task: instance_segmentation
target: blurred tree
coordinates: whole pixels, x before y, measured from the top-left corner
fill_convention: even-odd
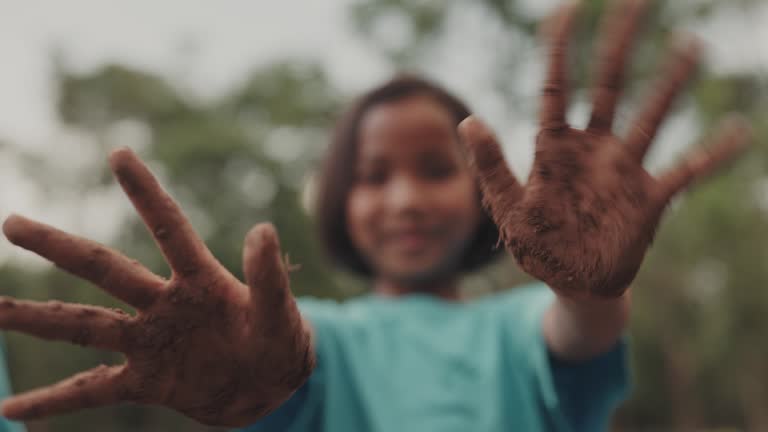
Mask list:
[[[729,172],[688,195],[669,213],[634,287],[635,307],[632,332],[636,388],[633,398],[618,414],[616,430],[688,430],[726,425],[753,430],[768,430],[768,363],[767,326],[762,318],[768,315],[768,229],[768,184],[766,180],[768,149],[759,145]],[[477,1],[367,0],[356,3],[352,11],[361,37],[400,68],[434,73],[435,55],[455,56],[467,47],[455,43],[495,29],[476,49],[494,49],[486,86],[509,115],[533,120],[536,107],[531,98],[539,89],[521,88],[517,81],[536,59],[531,53],[536,44],[537,19],[530,11],[531,2],[486,0]],[[708,135],[713,125],[730,111],[742,112],[754,123],[758,143],[768,141],[768,76],[760,75],[714,76],[705,70],[693,90],[693,98],[685,98],[680,107],[694,112],[700,125],[707,125],[700,136],[689,137],[692,143]],[[645,35],[638,40],[630,72],[628,105],[644,95],[637,90],[645,88],[664,55],[669,37],[676,29],[733,7],[750,8],[761,3],[755,0],[652,2]],[[583,1],[582,19],[571,49],[573,62],[573,91],[576,101],[585,101],[592,48],[606,0]],[[522,279],[515,272],[495,269],[495,284],[508,284]],[[483,27],[459,27],[456,17],[483,15]],[[410,39],[393,44],[390,32],[408,31]],[[464,36],[451,36],[458,31]]]
[[[119,65],[109,65],[90,73],[76,74],[57,67],[58,113],[63,123],[86,138],[97,155],[77,177],[78,191],[71,197],[73,206],[91,194],[118,190],[105,161],[110,148],[135,141],[136,134],[150,137],[138,151],[151,161],[158,176],[183,207],[217,258],[235,274],[239,276],[243,236],[254,223],[266,221],[276,224],[284,249],[301,268],[292,274],[292,285],[297,295],[342,297],[327,263],[323,262],[308,213],[302,209],[301,195],[309,172],[324,150],[328,126],[341,100],[318,66],[297,62],[276,64],[254,71],[245,81],[218,100],[205,103],[187,100],[171,83],[158,76]],[[11,362],[18,391],[47,384],[91,365],[121,361],[118,355],[84,350],[57,343],[44,344],[22,335],[10,334]],[[33,430],[81,430],[84,423],[96,430],[208,430],[190,421],[157,409],[122,407],[72,415],[31,424]],[[61,300],[121,307],[115,300],[84,283],[57,270],[27,271],[8,265],[0,269],[0,279],[17,297]],[[164,261],[138,216],[131,213],[114,244],[160,274],[169,274]],[[55,161],[19,152],[14,155],[42,189],[58,195]],[[98,219],[98,213],[84,216]]]

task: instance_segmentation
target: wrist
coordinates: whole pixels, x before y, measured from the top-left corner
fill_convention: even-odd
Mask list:
[[[578,361],[588,359],[601,354],[611,349],[622,335],[628,324],[629,320],[631,301],[630,291],[628,289],[621,297],[613,298],[576,298],[558,295],[546,314],[544,324],[548,345],[555,355],[563,359]]]

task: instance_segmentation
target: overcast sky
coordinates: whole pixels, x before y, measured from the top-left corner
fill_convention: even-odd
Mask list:
[[[177,78],[200,95],[214,95],[230,86],[256,66],[283,57],[315,58],[323,64],[336,84],[353,92],[374,84],[390,74],[387,63],[354,38],[344,10],[355,0],[264,1],[260,0],[134,0],[130,1],[98,0],[0,0],[0,53],[2,76],[0,80],[0,139],[17,145],[51,152],[51,157],[61,157],[61,144],[72,141],[55,122],[49,78],[49,61],[52,50],[57,49],[64,53],[69,65],[79,70],[88,70],[108,62],[121,62]],[[727,11],[692,29],[708,43],[710,62],[718,73],[747,70],[765,73],[768,69],[768,2],[746,14],[737,10]],[[40,202],[30,194],[33,190],[7,161],[0,160],[0,220],[12,211],[21,212],[100,239],[107,239],[113,227],[78,223],[104,206],[121,207],[122,198],[94,198],[93,207],[67,208],[63,205]],[[466,76],[476,73],[453,63],[436,71],[442,81],[455,88],[495,126],[502,128],[500,115]],[[501,132],[508,142],[529,139],[534,132],[533,125],[516,125]],[[531,149],[527,147],[506,147],[515,168],[520,170],[530,163]],[[677,143],[695,121],[682,117],[677,122],[677,136],[673,125],[662,139]],[[553,8],[555,0],[525,0],[523,4],[532,14],[542,15]],[[6,242],[0,240],[0,262],[13,252]],[[457,32],[457,40],[472,36]],[[476,50],[485,56],[493,54],[487,50]],[[534,67],[529,78],[537,80]],[[473,17],[458,17],[470,22]]]

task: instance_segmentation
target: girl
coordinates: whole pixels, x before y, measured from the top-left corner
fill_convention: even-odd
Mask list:
[[[689,158],[681,167],[655,180],[642,169],[642,159],[664,115],[697,60],[697,50],[690,44],[677,49],[648,106],[640,112],[635,127],[623,141],[610,132],[625,60],[644,2],[628,0],[620,2],[605,24],[590,123],[585,131],[573,129],[565,122],[565,48],[574,19],[575,5],[564,6],[548,28],[550,63],[544,88],[534,167],[525,187],[509,172],[492,134],[446,91],[419,78],[398,78],[364,95],[340,122],[321,182],[318,207],[322,237],[336,262],[371,279],[372,294],[343,304],[309,300],[295,302],[288,287],[288,264],[282,260],[276,233],[268,223],[255,226],[246,237],[244,252],[245,286],[216,262],[176,205],[131,150],[116,150],[109,159],[116,177],[152,233],[174,272],[167,281],[113,250],[19,216],[11,216],[3,226],[9,240],[102,287],[138,310],[136,315],[82,305],[0,299],[0,327],[122,352],[127,363],[84,372],[50,387],[5,400],[3,414],[22,420],[126,401],[165,405],[205,423],[261,430],[328,431],[601,430],[628,389],[623,334],[629,314],[628,287],[636,273],[664,208],[674,194],[737,152],[747,142],[744,126],[729,126],[715,141],[713,150]],[[490,261],[500,238],[526,272],[545,282],[471,303],[462,300],[457,287],[461,274]]]

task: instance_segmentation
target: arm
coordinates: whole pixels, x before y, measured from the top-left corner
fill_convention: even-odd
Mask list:
[[[534,163],[527,184],[521,185],[508,168],[495,137],[480,121],[471,117],[460,124],[461,139],[469,148],[470,163],[478,179],[484,204],[497,225],[506,247],[524,271],[547,284],[558,296],[543,319],[545,339],[551,352],[564,359],[587,359],[611,349],[627,325],[630,302],[627,290],[637,273],[664,211],[671,199],[694,181],[705,176],[745,148],[749,137],[748,127],[740,122],[729,122],[713,139],[708,149],[697,151],[676,168],[657,178],[652,177],[642,166],[643,159],[663,119],[667,114],[675,97],[692,74],[699,57],[698,45],[691,42],[675,46],[646,106],[642,109],[626,137],[615,136],[612,126],[630,45],[647,2],[642,0],[618,0],[605,21],[598,56],[592,115],[585,131],[572,128],[566,120],[567,94],[566,51],[578,5],[573,2],[561,8],[548,27],[549,63],[542,98]]]
[[[550,351],[559,358],[569,361],[578,361],[590,359],[606,352],[615,345],[625,330],[628,324],[631,304],[630,290],[620,297],[607,299],[598,298],[579,301],[558,295],[545,314],[543,325],[544,338]]]

